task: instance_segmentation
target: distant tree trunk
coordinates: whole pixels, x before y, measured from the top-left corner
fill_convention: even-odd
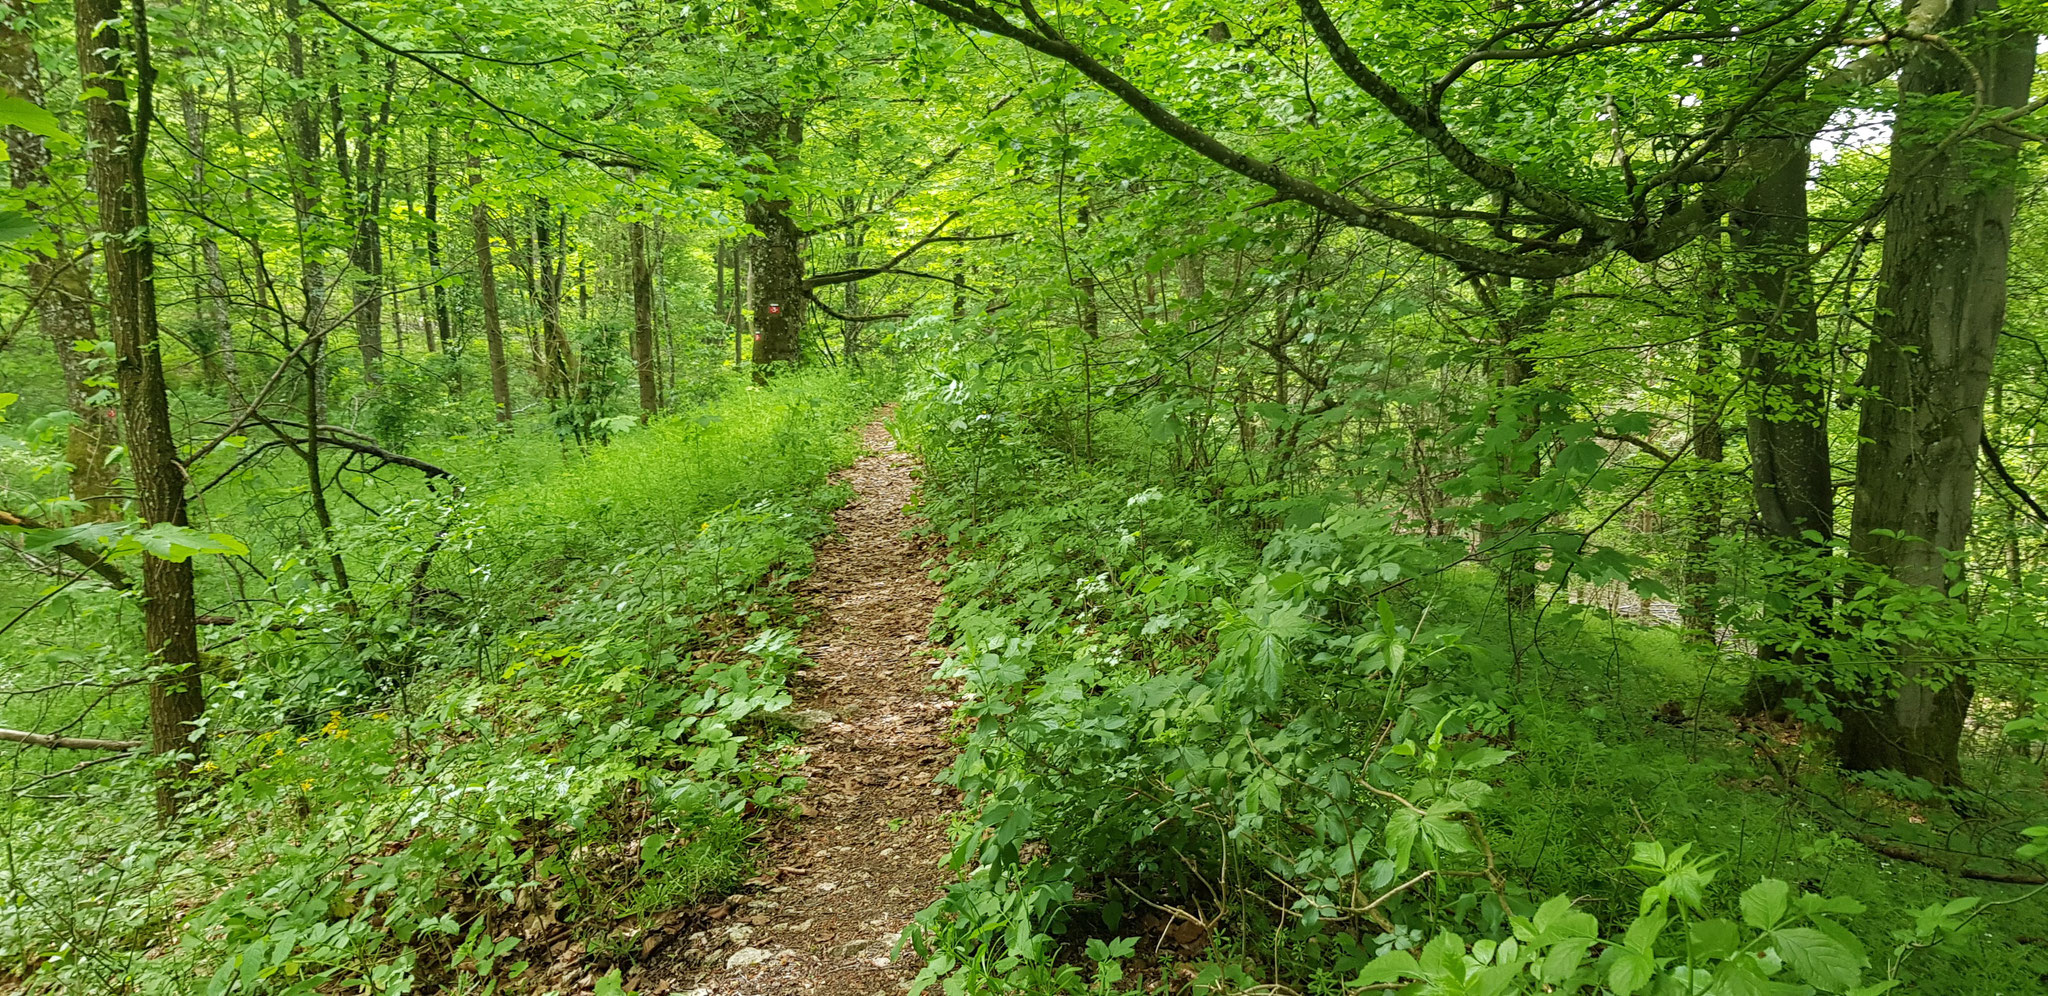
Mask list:
[[[563,225],[551,225],[552,206],[547,198],[540,198],[537,205],[535,228],[535,266],[540,299],[542,330],[542,355],[544,394],[552,401],[567,398],[572,385],[571,354],[562,325],[561,314],[565,266]]]
[[[1702,295],[1707,328],[1701,331],[1695,350],[1694,382],[1690,396],[1691,454],[1697,468],[1686,477],[1687,507],[1686,545],[1681,559],[1682,627],[1688,639],[1711,644],[1715,638],[1717,616],[1714,589],[1719,579],[1714,560],[1714,543],[1723,533],[1722,462],[1725,458],[1725,433],[1721,422],[1725,398],[1720,385],[1723,346],[1717,326],[1725,310],[1725,278],[1717,237],[1704,259]]]
[[[39,330],[54,348],[65,386],[66,404],[75,418],[67,433],[66,458],[72,496],[89,503],[91,518],[105,519],[117,514],[118,505],[111,497],[115,475],[108,458],[119,437],[109,407],[90,403],[95,391],[86,384],[86,369],[76,342],[97,343],[88,257],[73,258],[51,204],[46,204],[39,192],[49,185],[49,151],[41,136],[19,128],[5,128],[11,185],[22,194],[25,209],[50,227],[53,243],[49,251],[28,248],[26,273]],[[40,105],[44,103],[40,70],[31,35],[25,30],[28,0],[0,1],[0,94]]]
[[[747,337],[747,323],[745,319],[746,287],[750,282],[745,273],[751,237],[742,235],[735,238],[728,251],[730,265],[731,289],[728,298],[728,306],[730,310],[729,323],[734,329],[736,363],[744,361],[744,347]]]
[[[330,94],[337,170],[353,227],[348,257],[354,276],[351,282],[351,302],[364,378],[371,383],[379,381],[383,354],[382,273],[382,194],[387,161],[387,145],[383,133],[389,115],[396,70],[388,68],[383,107],[375,120],[366,113],[358,119],[355,160],[351,162],[347,127],[337,91]]]
[[[404,294],[395,289],[404,282],[403,267],[397,260],[398,250],[395,238],[386,238],[383,243],[383,270],[394,289],[389,298],[387,310],[389,314],[392,335],[391,352],[402,358],[405,352],[404,343]],[[405,217],[410,217],[412,204],[408,195]],[[424,306],[421,311],[424,317],[430,311]],[[426,304],[424,290],[421,296],[422,306]],[[427,322],[423,316],[422,321],[423,328]]]
[[[438,126],[429,126],[426,155],[424,215],[426,226],[426,254],[432,293],[434,334],[429,334],[430,350],[433,338],[438,338],[445,349],[450,339],[451,326],[445,288],[442,283],[442,267],[438,205],[439,188],[440,130]]]
[[[1748,143],[1760,155],[1783,158],[1783,165],[1755,186],[1731,215],[1735,315],[1743,333],[1743,361],[1751,394],[1747,430],[1752,466],[1752,494],[1769,555],[1789,562],[1787,577],[1798,578],[1808,565],[1830,555],[1834,529],[1834,505],[1828,437],[1826,354],[1820,339],[1810,268],[1808,194],[1809,136],[1791,133]],[[1768,712],[1780,709],[1785,696],[1817,678],[1818,655],[1804,646],[1765,644],[1758,647],[1759,666],[1744,694],[1745,711]],[[1824,591],[1811,603],[1793,610],[1786,622],[1816,636],[1826,628],[1832,597]]]
[[[629,227],[629,247],[634,315],[634,328],[632,338],[632,355],[638,383],[642,424],[646,422],[658,408],[659,403],[655,351],[652,273],[647,261],[645,249],[646,236],[644,223],[635,220]]]
[[[219,247],[210,227],[202,224],[197,227],[198,247],[204,272],[202,291],[197,295],[204,335],[200,343],[202,368],[209,382],[233,384],[236,371],[233,338],[227,299],[227,288],[221,265]],[[185,87],[178,91],[187,144],[192,152],[191,172],[192,196],[196,201],[205,199],[207,154],[206,139],[208,120],[193,88]]]
[[[963,320],[966,313],[966,274],[964,253],[955,258],[952,277],[953,291],[951,317],[956,322]]]
[[[508,360],[506,356],[495,273],[489,212],[485,202],[476,194],[482,187],[480,159],[473,153],[469,158],[469,184],[475,201],[472,212],[473,244],[482,315],[487,345],[491,381],[497,423],[507,424],[511,421]]]
[[[2008,253],[2016,209],[2017,137],[1991,128],[1954,142],[1956,100],[1983,99],[1987,116],[2026,103],[2035,66],[2036,37],[1999,18],[1996,0],[1954,0],[1937,29],[1944,37],[1982,37],[1962,53],[1924,48],[1902,70],[1886,188],[1885,243],[1860,419],[1856,489],[1850,539],[1852,553],[1901,583],[1947,592],[1968,576],[1952,574],[1950,556],[1961,556],[1970,534],[1986,392],[2006,309]],[[1961,782],[1960,739],[1973,690],[1968,672],[1904,643],[1895,646],[1896,675],[1887,674],[1844,714],[1837,747],[1843,766],[1856,770],[1893,769],[1943,785]]]
[[[744,358],[741,349],[742,340],[736,327],[732,326],[727,301],[726,275],[727,261],[727,238],[719,237],[714,245],[714,267],[715,271],[714,292],[714,309],[721,322],[728,325],[729,331],[733,332],[734,362],[736,367]]]
[[[90,181],[97,198],[101,252],[107,277],[107,299],[130,467],[133,474],[137,508],[146,524],[187,525],[184,467],[180,465],[170,418],[158,334],[150,218],[144,165],[154,108],[146,22],[125,24],[118,0],[76,0],[74,7],[78,58],[86,94],[84,101]],[[179,808],[179,781],[190,772],[203,745],[199,722],[205,707],[201,686],[192,566],[189,560],[172,561],[145,554],[142,567],[145,647],[153,662],[149,691],[152,750],[165,758],[155,798],[160,816],[169,820]],[[118,27],[131,27],[132,38],[121,37]]]
[[[585,261],[585,253],[579,248],[576,252],[576,271],[578,312],[579,320],[588,320],[589,298]]]
[[[302,12],[301,0],[283,0],[283,12],[289,23],[286,40],[287,73],[297,86],[288,108],[292,150],[286,167],[301,249],[300,277],[304,330],[308,337],[324,337],[328,330],[326,311],[328,297],[320,241],[316,233],[321,192],[319,127],[308,96],[304,36],[298,25]]]
[[[849,225],[845,237],[846,257],[843,269],[851,270],[860,267],[865,237],[865,224]],[[847,321],[843,323],[842,340],[843,351],[849,363],[859,366],[860,337],[863,323],[858,321]],[[858,316],[861,308],[860,281],[855,280],[842,285],[841,313],[850,316]],[[843,209],[850,215],[859,209],[857,202],[849,197],[842,202]]]
[[[1093,348],[1100,336],[1100,310],[1098,298],[1098,281],[1084,261],[1078,275],[1074,274],[1071,261],[1068,266],[1071,282],[1078,293],[1079,303],[1078,325],[1082,334],[1082,405],[1083,453],[1086,458],[1093,459]],[[1077,231],[1084,239],[1089,232],[1092,221],[1090,207],[1084,203],[1077,212]]]
[[[1533,337],[1543,329],[1555,305],[1555,281],[1527,281],[1518,294],[1510,281],[1481,278],[1474,284],[1495,323],[1500,347],[1493,360],[1494,382],[1500,398],[1489,418],[1498,423],[1504,403],[1516,428],[1512,450],[1498,455],[1497,485],[1487,493],[1485,501],[1503,510],[1519,501],[1525,487],[1539,472],[1535,453],[1522,452],[1534,437],[1542,417],[1526,390],[1534,383]],[[1537,566],[1532,520],[1510,516],[1481,529],[1481,544],[1490,548],[1508,612],[1519,616],[1534,610]],[[1518,662],[1523,648],[1515,647]]]

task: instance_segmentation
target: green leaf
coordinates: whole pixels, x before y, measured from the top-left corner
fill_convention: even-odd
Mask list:
[[[1789,928],[1771,932],[1773,946],[1783,960],[1806,982],[1827,990],[1840,991],[1852,988],[1859,984],[1864,960],[1836,939],[1819,930],[1811,928]]]
[[[1415,958],[1406,951],[1397,949],[1381,954],[1363,968],[1354,980],[1354,985],[1360,987],[1404,981],[1421,977],[1421,969]]]
[[[630,996],[629,992],[624,989],[620,970],[614,968],[601,977],[597,979],[594,988],[594,996]]]
[[[231,535],[223,533],[203,533],[195,529],[166,523],[158,523],[125,538],[117,549],[128,551],[140,549],[157,558],[173,562],[182,562],[196,555],[206,554],[247,555],[249,548]]]
[[[60,137],[64,134],[56,117],[46,109],[25,99],[11,96],[0,96],[0,127],[18,127],[44,137]]]
[[[1789,886],[1785,881],[1774,879],[1764,879],[1744,892],[1739,899],[1743,923],[1760,930],[1767,930],[1777,925],[1782,919],[1787,908],[1789,897]]]
[[[1655,970],[1655,961],[1646,954],[1628,947],[1612,948],[1611,963],[1608,974],[1608,987],[1617,993],[1628,996],[1649,982]]]
[[[19,211],[7,210],[0,210],[0,244],[18,241],[33,235],[37,232],[40,226],[35,219]]]
[[[1724,918],[1716,918],[1693,923],[1689,929],[1688,938],[1692,956],[1699,959],[1723,959],[1733,956],[1740,945],[1740,931],[1736,924]]]

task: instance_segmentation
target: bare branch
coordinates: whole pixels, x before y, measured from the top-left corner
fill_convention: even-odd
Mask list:
[[[0,729],[0,741],[20,743],[48,748],[119,751],[125,752],[139,749],[146,745],[144,741],[125,741],[57,736],[10,729]]]

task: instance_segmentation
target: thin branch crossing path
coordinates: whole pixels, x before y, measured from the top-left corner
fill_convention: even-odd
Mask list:
[[[915,914],[940,897],[946,880],[947,822],[958,807],[956,791],[935,781],[956,755],[946,730],[956,703],[932,675],[935,656],[926,638],[940,592],[929,576],[931,548],[904,534],[918,523],[904,509],[917,490],[915,458],[898,450],[880,420],[863,430],[869,453],[842,474],[856,494],[836,515],[838,533],[819,547],[814,573],[803,585],[811,616],[801,641],[811,662],[794,680],[795,714],[806,727],[801,740],[807,755],[801,817],[778,828],[761,852],[759,876],[703,913],[700,925],[674,945],[671,957],[645,973],[634,989],[710,996],[857,995],[900,992],[917,968],[896,956],[896,939]]]

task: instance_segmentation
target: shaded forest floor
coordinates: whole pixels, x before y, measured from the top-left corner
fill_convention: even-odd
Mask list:
[[[915,457],[897,450],[881,419],[862,433],[868,453],[838,477],[854,489],[854,498],[835,514],[836,534],[819,546],[814,571],[798,590],[810,618],[800,640],[810,664],[792,677],[793,717],[803,727],[800,745],[807,754],[799,818],[776,825],[756,858],[761,872],[733,894],[699,909],[696,928],[626,981],[632,990],[730,996],[806,993],[859,994],[899,991],[916,970],[895,959],[897,938],[914,914],[937,899],[943,887],[942,862],[950,847],[946,824],[958,808],[957,792],[934,782],[956,753],[946,734],[955,703],[934,681],[927,633],[939,596],[924,544],[905,535],[917,522],[903,510],[917,489]]]

